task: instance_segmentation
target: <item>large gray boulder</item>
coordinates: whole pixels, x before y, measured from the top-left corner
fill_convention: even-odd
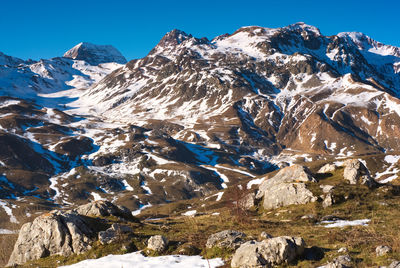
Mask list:
[[[84,205],[82,205],[75,209],[75,211],[79,214],[86,216],[93,216],[97,217],[114,216],[121,217],[127,219],[132,219],[134,218],[131,213],[127,208],[121,206],[117,206],[108,201],[100,200],[99,201],[95,201]]]
[[[316,182],[316,180],[305,166],[297,165],[292,165],[292,166],[281,169],[273,178],[264,180],[260,185],[256,197],[258,200],[264,197],[263,206],[266,209],[271,209],[294,204],[304,204],[316,201],[317,197],[307,188],[305,182]]]
[[[225,230],[220,232],[210,235],[206,243],[206,247],[209,248],[215,247],[224,248],[236,249],[237,248],[243,243],[245,243],[243,239],[247,236],[243,233],[238,231],[232,230]]]
[[[328,164],[330,163],[326,164],[320,168],[317,172],[318,174],[322,174],[329,173],[335,171],[337,167],[336,166],[335,164]]]
[[[356,159],[349,159],[344,162],[344,171],[343,176],[345,180],[349,181],[350,184],[360,184],[365,185],[371,188],[372,187],[376,186],[376,182],[370,175],[370,173],[366,166],[363,163]]]
[[[303,239],[299,237],[293,237],[283,236],[281,237],[277,237],[264,240],[260,242],[254,241],[250,241],[243,244],[238,248],[233,256],[231,263],[231,267],[249,268],[258,267],[271,267],[276,265],[280,265],[292,262],[303,254],[305,245],[305,243]]]
[[[148,241],[147,248],[154,251],[158,252],[162,252],[166,249],[168,245],[168,241],[164,236],[160,235],[157,235],[150,237]]]
[[[90,245],[94,232],[82,216],[70,211],[68,212],[53,211],[45,214],[38,217],[32,222],[24,224],[21,229],[16,243],[7,266],[11,266],[15,264],[22,264],[28,261],[33,260],[52,255],[56,255],[68,256],[75,253],[79,254],[91,248]]]
[[[249,193],[239,200],[239,207],[245,210],[248,210],[254,207],[255,205],[255,193]]]

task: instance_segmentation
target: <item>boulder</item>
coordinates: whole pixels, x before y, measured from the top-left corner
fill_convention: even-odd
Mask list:
[[[157,235],[150,237],[148,241],[147,248],[154,251],[158,252],[162,252],[166,249],[168,245],[168,241],[164,236],[160,235]]]
[[[294,204],[305,204],[311,202],[316,202],[317,198],[306,186],[304,183],[282,183],[278,184],[272,185],[266,192],[264,196],[263,207],[266,209],[273,209]]]
[[[331,185],[320,185],[321,190],[322,188],[323,193],[328,193],[333,191],[335,187]]]
[[[258,199],[264,197],[263,206],[266,209],[271,209],[294,204],[304,204],[316,201],[317,197],[307,188],[305,182],[316,182],[316,180],[307,168],[299,165],[295,165],[281,169],[273,178],[264,180],[260,185],[256,197]]]
[[[390,268],[400,268],[400,261],[394,261],[387,267]]]
[[[335,164],[328,164],[330,163],[326,164],[320,168],[317,172],[318,174],[322,174],[329,173],[335,171],[337,167],[336,166]]]
[[[336,257],[334,260],[326,265],[325,268],[348,268],[352,267],[351,261],[352,261],[351,257],[348,255],[343,255]]]
[[[255,193],[249,193],[241,199],[239,200],[239,204],[240,208],[245,209],[243,210],[248,210],[254,207],[255,205]]]
[[[365,185],[371,188],[372,187],[376,186],[376,182],[370,175],[369,171],[363,163],[356,159],[349,159],[344,162],[344,171],[343,175],[345,180],[348,180],[350,184],[360,184]]]
[[[243,233],[238,231],[230,230],[225,230],[220,232],[210,235],[207,240],[206,245],[207,248],[217,247],[224,248],[236,249],[237,248],[243,243],[245,243],[243,239],[247,236]]]
[[[323,208],[325,208],[331,206],[335,203],[334,200],[333,194],[332,193],[328,193],[324,198],[322,204]]]
[[[116,223],[113,223],[111,227],[104,231],[100,231],[98,234],[98,239],[101,244],[109,244],[114,242],[118,240],[119,236],[124,233],[130,233],[133,231],[131,227],[125,225],[121,225]]]
[[[384,245],[379,245],[381,246],[376,247],[376,254],[378,257],[382,256],[387,255],[387,254],[392,252],[392,248],[388,246]]]
[[[84,217],[72,211],[65,212],[53,211],[45,214],[38,217],[32,222],[24,224],[21,229],[9,261],[8,266],[24,263],[31,260],[34,260],[52,255],[56,255],[68,256],[75,253],[79,254],[91,248],[89,244],[94,236],[94,232],[87,222]]]
[[[260,238],[263,239],[268,239],[273,237],[273,236],[264,231],[260,234]]]
[[[108,201],[100,200],[83,205],[79,206],[75,211],[79,214],[87,216],[103,217],[108,216],[114,216],[121,217],[126,219],[133,220],[134,218],[131,213],[127,208],[121,206],[117,206]]]
[[[299,237],[290,237],[285,236],[281,237],[277,237],[264,240],[260,242],[254,241],[250,241],[243,244],[237,249],[233,256],[231,263],[231,267],[239,267],[243,268],[258,267],[271,267],[276,265],[280,265],[292,262],[303,254],[305,245],[305,243],[303,239]]]

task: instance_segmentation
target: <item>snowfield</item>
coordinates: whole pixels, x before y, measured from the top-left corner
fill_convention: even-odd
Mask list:
[[[171,268],[210,268],[222,266],[225,263],[219,258],[207,260],[204,259],[199,256],[194,256],[174,255],[155,257],[146,257],[141,254],[141,252],[134,252],[129,254],[119,255],[110,255],[97,259],[90,259],[71,265],[61,267],[80,268],[96,268],[100,267],[105,268],[118,268],[122,267],[126,268],[130,267],[141,268],[152,268],[156,267]]]

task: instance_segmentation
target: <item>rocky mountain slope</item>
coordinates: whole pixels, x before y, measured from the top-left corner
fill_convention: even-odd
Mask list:
[[[221,35],[213,39],[197,38],[178,30],[168,32],[146,57],[128,62],[114,47],[81,43],[65,53],[63,57],[37,61],[26,61],[0,53],[0,167],[2,176],[0,180],[1,227],[6,232],[16,228],[36,213],[56,207],[64,208],[85,203],[89,200],[105,199],[124,205],[137,214],[144,208],[157,204],[213,195],[220,199],[224,190],[244,180],[254,179],[252,184],[260,183],[258,176],[293,163],[336,161],[347,158],[363,159],[367,155],[371,156],[364,163],[369,169],[373,178],[384,183],[395,180],[399,171],[400,75],[400,48],[382,44],[361,33],[342,33],[332,36],[325,36],[315,27],[300,22],[283,28],[244,27],[231,34]]]

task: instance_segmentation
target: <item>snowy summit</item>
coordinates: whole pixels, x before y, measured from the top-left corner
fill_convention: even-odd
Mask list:
[[[92,65],[97,65],[103,63],[114,62],[122,64],[128,63],[125,58],[117,49],[110,45],[98,45],[85,42],[81,42],[65,53],[62,57],[78,60],[83,60],[87,62]]]

